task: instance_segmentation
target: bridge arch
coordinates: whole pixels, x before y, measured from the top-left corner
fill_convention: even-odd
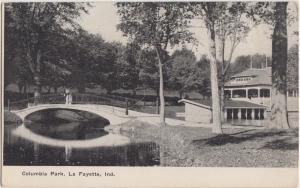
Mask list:
[[[35,112],[36,112],[49,109],[64,109],[77,110],[84,111],[98,115],[106,119],[110,122],[110,125],[116,125],[121,124],[131,119],[129,118],[131,117],[125,115],[121,116],[121,115],[116,113],[113,108],[108,108],[107,106],[101,105],[92,105],[68,104],[44,104],[46,105],[41,105],[29,107],[25,109],[15,111],[11,111],[14,113],[18,116],[20,117],[23,122],[26,118],[26,117]]]

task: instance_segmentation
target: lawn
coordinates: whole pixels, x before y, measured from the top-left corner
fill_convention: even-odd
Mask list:
[[[157,127],[143,122],[136,121],[132,121],[122,125],[123,130],[131,130],[134,128],[134,132],[129,134],[127,131],[123,131],[123,134],[131,137],[132,141],[137,142],[151,141],[160,144],[160,156],[161,166],[190,166],[213,167],[298,167],[298,129],[286,130],[274,130],[268,129],[254,130],[256,129],[249,130],[232,128],[224,129],[224,135],[216,135],[211,133],[211,129],[206,128],[184,127],[179,127],[167,126],[164,128]],[[130,129],[126,128],[131,127]]]

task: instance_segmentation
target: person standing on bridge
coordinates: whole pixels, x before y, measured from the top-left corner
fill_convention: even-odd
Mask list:
[[[66,88],[65,90],[66,104],[72,104],[72,95],[70,91],[70,89]]]

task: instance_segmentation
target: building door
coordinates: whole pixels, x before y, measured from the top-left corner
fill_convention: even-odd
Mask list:
[[[252,118],[251,117],[252,109],[247,109],[247,119],[251,120]]]
[[[238,119],[238,109],[233,109],[233,119]]]
[[[262,121],[265,117],[264,116],[264,109],[260,109],[260,118]]]
[[[233,114],[231,113],[233,113],[232,109],[227,109],[227,118],[228,120],[232,120],[233,118]]]
[[[245,109],[241,109],[241,119],[246,119],[246,114],[247,110]]]
[[[260,119],[259,112],[261,111],[259,109],[255,109],[255,115],[254,113],[255,120],[256,120]]]

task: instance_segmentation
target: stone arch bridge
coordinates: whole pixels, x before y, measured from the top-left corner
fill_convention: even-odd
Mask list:
[[[23,121],[23,123],[26,118],[26,117],[35,112],[36,112],[48,109],[64,109],[77,110],[89,112],[100,116],[106,119],[110,122],[110,125],[115,125],[123,123],[129,120],[135,116],[129,115],[125,115],[125,111],[126,109],[118,107],[111,106],[105,105],[82,104],[40,104],[40,105],[28,107],[24,109],[11,111],[12,112],[18,116]]]

